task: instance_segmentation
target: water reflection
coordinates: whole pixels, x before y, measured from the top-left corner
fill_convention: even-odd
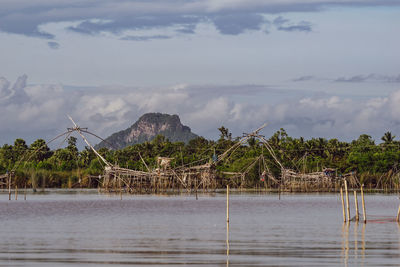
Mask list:
[[[361,234],[359,231],[359,224],[357,221],[352,225],[348,222],[343,224],[342,229],[342,261],[345,267],[349,265],[349,256],[350,250],[353,250],[353,254],[354,256],[353,260],[361,266],[364,266],[365,252],[365,230],[366,224],[362,224]],[[349,234],[351,226],[353,227],[353,231],[354,247],[350,249],[350,242],[349,238],[350,234]],[[358,254],[361,254],[361,262],[359,262]],[[359,238],[361,238],[361,248],[359,248],[359,242],[360,244]]]
[[[201,195],[196,202],[195,196],[135,196],[125,195],[121,201],[120,195],[28,195],[28,200],[8,201],[8,195],[0,196],[0,265],[7,266],[13,265],[62,266],[69,264],[98,266],[102,264],[115,265],[137,265],[252,266],[397,266],[400,261],[400,226],[392,222],[383,224],[377,223],[360,224],[346,223],[342,225],[342,215],[340,209],[340,199],[335,195],[287,195],[279,201],[276,195],[231,195],[230,223],[225,223],[226,202],[223,194],[212,196]],[[369,209],[372,214],[390,214],[397,202],[386,196],[379,196],[376,200],[369,202]]]
[[[347,223],[343,223],[342,228],[341,262],[345,266],[351,266],[355,265],[359,266],[370,265],[378,265],[397,266],[397,264],[392,260],[400,257],[400,223],[393,224],[390,220],[390,222],[371,223],[367,224],[355,222],[354,224]],[[396,245],[391,238],[398,235],[398,242]],[[383,259],[388,262],[385,264],[383,263]],[[351,232],[353,232],[352,241],[351,238]],[[368,235],[367,234],[367,228],[369,228]]]
[[[348,262],[349,244],[349,233],[350,223],[348,222],[342,224],[342,261],[345,266],[348,266]]]
[[[362,258],[362,265],[364,265],[365,257],[365,233],[366,223],[363,223],[362,228],[361,236],[362,242],[362,248],[361,252]]]
[[[227,231],[226,236],[226,257],[227,255],[226,266],[228,267],[229,265],[229,256],[230,250],[229,235],[229,223],[227,220],[226,227]]]

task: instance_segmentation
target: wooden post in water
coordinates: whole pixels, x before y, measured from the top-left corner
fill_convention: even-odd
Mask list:
[[[226,219],[228,224],[229,222],[229,185],[227,185],[227,189],[226,202],[226,206],[227,210],[226,211]]]
[[[357,194],[355,190],[354,189],[354,194],[355,206],[356,214],[355,219],[357,223],[359,220],[359,214],[358,205]]]
[[[229,185],[227,185],[227,195],[226,202],[227,212],[226,216],[227,234],[226,244],[227,246],[227,256],[229,256],[229,248],[230,250],[229,245]],[[228,260],[227,263],[228,265]]]
[[[9,200],[11,200],[11,173],[8,173],[8,186]]]
[[[120,200],[122,200],[122,187],[121,178],[121,174],[119,174],[118,177],[119,193],[120,193]]]
[[[361,193],[362,201],[363,217],[364,222],[365,224],[367,220],[366,219],[366,213],[365,202],[364,198],[363,187],[365,185],[361,185]]]
[[[26,186],[26,182],[25,182],[24,195],[24,200],[26,200],[26,190],[27,190]]]
[[[347,213],[348,223],[350,220],[350,212],[349,197],[348,193],[347,180],[344,180],[345,187],[346,201]]]
[[[15,186],[15,200],[19,199],[18,198],[18,188],[16,184]]]
[[[396,221],[399,223],[400,221],[400,204],[398,209]]]
[[[197,187],[198,181],[197,183],[197,178],[196,176],[195,183],[195,188],[196,200],[198,200],[198,187],[197,189],[198,185]]]
[[[280,201],[281,195],[281,184],[279,184],[278,189],[278,198]]]
[[[346,222],[346,218],[345,207],[343,194],[343,190],[341,186],[340,188],[340,192],[341,198],[342,207],[343,217],[344,222]]]

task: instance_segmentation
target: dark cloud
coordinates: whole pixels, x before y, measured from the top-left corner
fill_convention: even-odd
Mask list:
[[[122,39],[120,40],[137,41],[146,41],[158,39],[168,39],[172,38],[171,36],[163,35],[155,35],[151,36],[127,36],[119,39]]]
[[[373,74],[363,75],[358,75],[350,76],[346,77],[344,76],[337,78],[331,79],[333,78],[323,78],[310,75],[303,76],[296,78],[292,79],[291,81],[295,82],[310,81],[326,81],[342,83],[359,83],[370,82],[391,83],[400,83],[400,74],[398,75],[387,75],[377,74],[371,73]]]
[[[374,74],[371,74],[367,75],[357,75],[349,77],[340,77],[334,80],[336,82],[356,83],[369,82],[379,82],[396,83],[400,83],[400,74],[396,76],[397,75],[386,75]]]
[[[292,32],[296,31],[305,32],[311,32],[312,30],[312,25],[310,22],[304,21],[297,23],[290,22],[290,20],[286,19],[281,16],[280,16],[273,20],[273,24],[276,28],[277,30],[282,31]]]
[[[26,36],[47,39],[53,39],[54,35],[39,29],[39,26],[45,22],[46,20],[40,17],[35,14],[31,14],[23,9],[14,11],[17,13],[11,13],[7,14],[7,13],[0,14],[0,30],[4,32],[26,35]],[[0,10],[2,4],[0,2]]]
[[[363,82],[367,81],[369,78],[368,76],[360,75],[355,75],[357,76],[347,77],[340,77],[334,80],[336,82],[357,82],[355,83]]]
[[[265,22],[263,17],[267,15],[295,12],[315,12],[331,6],[400,6],[400,1],[390,0],[350,0],[346,1],[336,0],[318,0],[312,1],[302,0],[280,1],[276,0],[270,1],[237,1],[167,0],[118,0],[114,1],[104,0],[91,1],[61,0],[56,1],[40,0],[2,0],[0,4],[0,31],[47,39],[54,39],[54,35],[41,29],[44,24],[55,22],[81,22],[75,26],[69,27],[70,30],[84,34],[98,34],[102,32],[107,32],[118,34],[126,30],[163,28],[173,26],[177,28],[176,32],[193,35],[196,25],[202,22],[210,22],[214,24],[220,33],[232,35],[240,34],[248,30],[260,30]],[[279,16],[273,23],[278,30],[290,32],[296,31],[307,32],[312,31],[312,26],[310,22],[304,21],[293,23]]]
[[[59,43],[55,42],[51,41],[53,42],[49,42],[47,43],[50,48],[53,49],[58,49],[60,47]]]
[[[237,35],[249,30],[260,30],[262,26],[266,21],[262,15],[258,14],[227,14],[225,15],[220,15],[216,16],[212,19],[214,24],[220,33],[224,34],[233,35]]]
[[[295,82],[307,81],[314,80],[315,78],[314,76],[310,75],[306,76],[302,76],[291,80]]]

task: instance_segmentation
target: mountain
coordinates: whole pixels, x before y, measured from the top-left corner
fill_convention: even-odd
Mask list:
[[[117,132],[105,139],[107,142],[101,141],[95,148],[99,148],[105,147],[113,149],[121,149],[127,146],[153,140],[158,135],[163,135],[172,142],[182,141],[186,143],[198,136],[191,132],[190,128],[182,124],[178,115],[173,115],[158,113],[148,113],[143,115],[130,127],[128,129]]]

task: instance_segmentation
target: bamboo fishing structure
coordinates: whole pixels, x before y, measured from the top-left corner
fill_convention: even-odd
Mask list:
[[[172,158],[158,157],[157,162],[157,168],[150,169],[140,154],[139,155],[147,171],[135,170],[121,167],[112,164],[102,157],[88,141],[83,133],[87,133],[92,134],[85,128],[80,128],[69,115],[68,117],[75,127],[68,128],[68,132],[72,132],[76,131],[83,139],[88,146],[105,165],[104,173],[100,182],[103,189],[109,192],[121,193],[123,191],[131,193],[156,193],[176,189],[183,189],[189,192],[195,191],[197,195],[198,188],[206,191],[215,189],[223,184],[222,178],[217,175],[216,166],[221,162],[225,160],[251,137],[258,136],[258,132],[266,126],[264,125],[253,132],[245,136],[217,158],[215,161],[207,162],[208,159],[203,160],[202,164],[196,165],[189,165],[172,168],[170,165]],[[244,181],[245,171],[241,173],[237,173]]]
[[[96,180],[100,191],[119,193],[157,193],[175,190],[185,190],[189,192],[195,192],[197,197],[198,190],[213,191],[226,185],[242,189],[250,185],[254,186],[254,181],[246,178],[258,165],[260,174],[260,181],[256,183],[256,187],[260,189],[263,182],[265,187],[277,189],[281,192],[288,191],[329,191],[338,189],[340,182],[335,169],[325,168],[318,172],[305,173],[285,168],[266,138],[258,133],[267,125],[265,124],[250,133],[244,133],[241,139],[221,154],[211,158],[207,157],[195,162],[184,165],[176,167],[171,167],[171,161],[176,159],[161,157],[157,157],[157,167],[153,167],[146,163],[140,152],[138,154],[146,170],[138,170],[121,167],[117,164],[110,163],[91,145],[85,135],[89,134],[106,142],[107,141],[83,128],[78,126],[72,118],[68,116],[72,123],[73,127],[49,141],[48,144],[59,138],[70,135],[74,132],[78,133],[86,144],[92,150],[104,167],[104,172],[98,177],[88,175],[85,179],[91,187],[91,181]],[[226,161],[242,146],[246,145],[250,138],[257,139],[262,148],[262,153],[252,162],[241,170],[236,172],[222,171],[217,171],[217,167],[221,165]],[[269,160],[281,171],[272,172],[267,165],[264,156],[264,149],[270,156]],[[69,188],[82,187],[82,180],[80,176],[78,183],[70,184]],[[344,176],[353,186],[358,181],[350,176]],[[11,200],[11,183],[10,176],[8,176],[9,198]],[[32,188],[36,187],[35,174],[32,174]],[[16,169],[24,160],[20,159],[13,169]],[[42,180],[42,188],[45,184],[45,180]]]

